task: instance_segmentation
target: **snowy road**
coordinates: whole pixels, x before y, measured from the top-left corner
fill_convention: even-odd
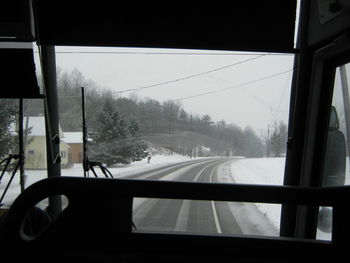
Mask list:
[[[196,233],[200,233],[225,234],[230,235],[234,234],[265,235],[273,236],[278,235],[278,232],[266,216],[261,213],[254,204],[211,201],[183,200],[155,199],[143,199],[139,198],[134,200],[133,220],[138,230],[155,231],[182,231]],[[230,166],[234,159],[209,159],[168,166],[148,172],[126,177],[127,178],[161,180],[172,180],[188,182],[221,182],[225,175],[221,174],[225,166]]]
[[[194,232],[195,233],[211,233],[278,236],[277,227],[280,214],[280,208],[261,209],[261,205],[246,203],[221,202],[182,200],[160,200],[135,198],[134,203],[134,221],[137,226],[138,230]],[[174,157],[153,156],[151,165],[146,162],[138,162],[128,166],[120,166],[110,169],[116,178],[125,178],[194,182],[208,182],[235,183],[236,178],[238,183],[262,183],[257,180],[267,175],[274,177],[272,172],[263,168],[259,163],[267,160],[215,158],[202,158],[194,159]],[[5,203],[8,207],[20,192],[19,179],[17,175],[5,199]],[[46,170],[29,170],[25,172],[28,176],[27,186],[46,177]],[[63,176],[83,176],[82,165],[78,163],[74,168],[61,170]],[[6,185],[9,176],[8,174],[0,185],[0,193]],[[276,174],[281,174],[280,169],[276,169]],[[255,174],[252,179],[250,174]],[[46,207],[47,203],[42,205]]]

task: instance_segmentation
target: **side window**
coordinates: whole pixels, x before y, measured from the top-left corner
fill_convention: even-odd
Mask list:
[[[21,175],[19,165],[17,168],[18,159],[13,156],[19,156],[19,125],[19,99],[0,99],[0,111],[1,115],[0,120],[0,168],[3,172],[0,178],[0,203],[5,209],[9,207],[22,190],[36,182],[47,177],[46,166],[46,143],[45,122],[43,100],[39,99],[23,99],[23,137],[24,159],[23,175]],[[6,165],[10,157],[11,162]]]
[[[345,181],[346,165],[346,140],[343,132],[341,129],[339,121],[338,112],[335,106],[331,106],[331,111],[328,131],[326,152],[324,165],[324,169],[322,181],[322,186],[337,186],[344,185]]]
[[[350,185],[349,164],[350,114],[349,79],[350,63],[337,67],[335,77],[332,104],[328,129],[327,143],[325,156],[322,182],[322,186],[337,186]],[[332,224],[332,208],[326,207],[321,207],[319,211],[317,235],[318,240],[319,239],[331,240]]]
[[[326,156],[322,186],[337,186],[350,184],[349,169],[349,151],[350,117],[349,77],[350,69],[350,63],[337,67],[335,78],[333,95],[331,112],[327,142]]]

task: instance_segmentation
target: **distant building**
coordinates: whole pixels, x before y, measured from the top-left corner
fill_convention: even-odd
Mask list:
[[[211,149],[208,147],[206,147],[202,145],[197,145],[194,149],[194,156],[201,157],[209,157],[211,154]]]
[[[47,169],[46,139],[45,126],[45,116],[28,116],[30,117],[24,117],[23,129],[27,129],[26,128],[30,129],[30,133],[25,139],[25,169]],[[63,167],[68,166],[68,155],[69,145],[61,140],[60,147],[61,160],[61,164]],[[63,133],[60,126],[59,128],[59,135],[61,139],[63,137]]]
[[[83,161],[83,133],[81,132],[64,132],[64,134],[63,141],[69,145],[68,159],[69,163],[82,163]]]

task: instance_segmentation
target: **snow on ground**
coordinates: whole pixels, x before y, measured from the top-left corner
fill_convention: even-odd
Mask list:
[[[124,176],[135,173],[136,172],[140,172],[164,166],[171,164],[189,161],[193,160],[193,159],[187,156],[183,156],[178,154],[175,154],[171,155],[152,155],[150,162],[149,164],[147,160],[147,159],[132,163],[128,165],[119,165],[113,168],[109,168],[109,169],[113,175],[116,175],[116,177],[120,176]]]
[[[219,181],[226,183],[259,184],[283,185],[285,158],[236,158],[218,167]],[[146,159],[141,161],[132,163],[128,165],[119,165],[109,169],[115,177],[124,176],[137,172],[145,171],[175,163],[177,163],[194,160],[184,156],[174,154],[172,155],[153,155],[149,164]],[[271,204],[255,204],[260,211],[272,222],[277,229],[279,229],[280,221],[281,205]],[[5,206],[10,206],[13,201],[20,192],[19,179],[18,173],[15,177],[3,202]],[[38,181],[47,177],[47,170],[26,170],[26,187]],[[66,169],[62,169],[61,176],[83,176],[83,169],[81,164],[75,164],[72,168]],[[5,173],[4,177],[0,185],[1,195],[9,179],[10,174]],[[318,238],[329,240],[331,236],[318,230]],[[349,160],[347,161],[346,185],[350,184]],[[96,169],[101,176],[101,172]]]
[[[236,183],[247,184],[254,184],[283,185],[284,170],[285,162],[285,158],[247,158],[245,159],[238,159],[232,162],[231,169],[231,175],[233,179]],[[257,203],[256,206],[263,214],[269,218],[269,219],[278,230],[280,226],[281,205],[273,204]]]
[[[285,158],[245,158],[243,159],[237,159],[230,163],[230,169],[232,180],[237,183],[248,184],[260,184],[279,185],[283,185],[284,170],[285,162]],[[255,204],[261,212],[268,217],[271,222],[279,229],[280,225],[281,205],[271,204]],[[319,229],[317,229],[317,239],[324,240],[331,240],[331,233],[327,233],[323,232]],[[350,173],[349,160],[347,157],[346,166],[345,185],[350,185]],[[225,180],[227,181],[227,177]]]
[[[225,163],[218,169],[218,180],[222,182],[229,183],[252,184],[258,184],[281,185],[283,184],[285,158],[238,158]],[[249,205],[254,205],[261,211],[264,216],[266,216],[275,227],[277,233],[280,226],[281,205],[273,204],[263,204],[258,203]],[[251,220],[255,219],[248,219]]]
[[[236,183],[247,184],[258,184],[279,185],[283,185],[284,170],[285,162],[285,158],[245,158],[243,159],[237,159],[232,163],[231,168],[231,174]]]
[[[145,171],[156,168],[168,165],[169,164],[184,162],[192,160],[191,158],[184,156],[176,154],[170,155],[153,155],[149,163],[146,159],[139,161],[126,165],[118,165],[112,168],[108,168],[115,177],[124,176],[137,172]],[[4,207],[9,207],[15,199],[20,193],[19,172],[17,172],[3,201]],[[47,170],[25,170],[26,183],[26,187],[27,187],[34,183],[47,177]],[[61,169],[61,176],[71,176],[82,177],[84,176],[82,164],[78,163],[74,164],[72,168],[65,169]],[[10,173],[5,173],[2,181],[0,184],[0,194],[2,194],[8,182],[10,177]],[[100,170],[97,167],[95,170],[100,177],[104,177]],[[94,177],[94,176],[90,171],[90,177]]]

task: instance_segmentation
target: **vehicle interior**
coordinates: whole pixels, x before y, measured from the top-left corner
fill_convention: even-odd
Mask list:
[[[13,0],[0,2],[0,31],[1,99],[11,99],[19,102],[17,153],[2,154],[1,203],[13,178],[19,174],[20,193],[9,207],[0,206],[0,258],[6,262],[26,259],[41,262],[87,261],[92,262],[185,262],[214,260],[220,262],[308,262],[315,260],[341,262],[349,260],[348,244],[350,215],[349,210],[350,188],[347,184],[350,138],[350,109],[347,73],[350,69],[350,2],[346,0],[265,0],[235,1],[231,3],[186,3],[170,2],[159,4],[154,2],[78,1]],[[61,163],[65,157],[60,148],[60,136],[57,83],[58,70],[56,58],[60,55],[55,49],[66,47],[108,47],[176,49],[180,52],[217,52],[252,52],[285,55],[292,54],[291,84],[288,113],[288,133],[283,143],[286,148],[281,185],[212,182],[212,171],[207,182],[161,180],[152,174],[147,180],[147,169],[137,181],[130,177],[118,178],[100,162],[91,161],[84,155],[83,172],[77,177],[61,176]],[[160,200],[195,200],[208,202],[213,207],[226,202],[266,203],[280,205],[278,233],[272,236],[248,234],[228,234],[220,230],[215,233],[163,230],[156,228],[143,229],[135,216],[135,205],[141,198]],[[47,177],[25,188],[23,172],[28,157],[24,158],[23,102],[26,98],[43,101],[44,106],[47,158]],[[37,75],[34,59],[39,53],[42,82]],[[84,154],[89,143],[88,131],[83,123]],[[48,211],[37,208],[36,204],[48,197]],[[330,234],[326,241],[316,237],[320,229]],[[339,92],[342,108],[334,105]],[[2,180],[7,176],[11,179],[7,185]],[[215,214],[213,224],[220,225]],[[1,115],[13,114],[5,109]],[[65,206],[62,196],[70,201]],[[150,156],[147,163],[156,159]],[[12,171],[4,173],[12,165]],[[38,52],[32,48],[37,45]]]

